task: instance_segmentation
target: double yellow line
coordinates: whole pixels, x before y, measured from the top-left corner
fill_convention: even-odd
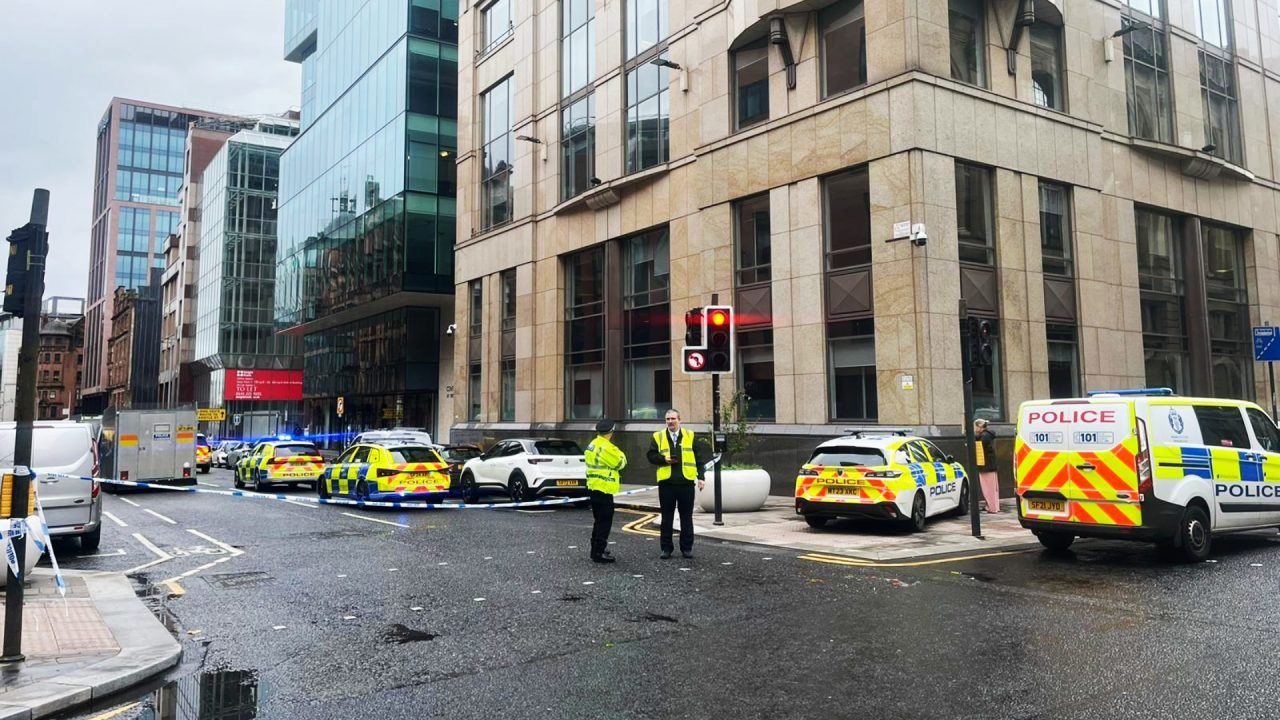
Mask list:
[[[1037,548],[983,553],[935,559],[904,562],[880,562],[858,558],[817,553],[809,553],[798,557],[798,559],[822,563],[856,567],[877,568],[892,568],[928,566],[972,560],[1021,554],[1033,551]]]

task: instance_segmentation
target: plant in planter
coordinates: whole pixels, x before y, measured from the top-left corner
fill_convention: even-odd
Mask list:
[[[748,397],[744,391],[738,389],[722,406],[722,430],[725,436],[721,469],[722,491],[722,512],[756,511],[762,507],[769,494],[770,480],[768,473],[758,464],[749,461],[748,453],[757,440],[754,434],[755,426],[746,415]],[[707,486],[697,494],[698,504],[706,512],[714,512],[714,497],[713,478],[709,474]]]

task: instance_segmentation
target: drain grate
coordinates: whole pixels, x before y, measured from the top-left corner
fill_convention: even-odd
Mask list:
[[[220,589],[235,589],[249,587],[257,587],[274,583],[276,578],[264,572],[239,572],[208,575],[204,577],[207,583],[213,587]]]

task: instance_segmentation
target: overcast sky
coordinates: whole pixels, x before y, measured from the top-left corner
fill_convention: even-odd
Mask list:
[[[96,127],[113,96],[233,114],[274,113],[299,105],[299,66],[282,60],[284,0],[0,0],[0,181],[0,241],[11,229],[27,222],[33,188],[43,187],[51,190],[49,267],[45,295],[86,296]]]

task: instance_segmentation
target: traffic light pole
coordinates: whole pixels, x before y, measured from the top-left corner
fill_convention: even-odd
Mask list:
[[[45,262],[48,245],[47,224],[50,193],[47,189],[35,189],[28,223],[35,234],[26,260],[27,276],[25,290],[22,337],[18,361],[15,416],[16,425],[13,461],[13,481],[10,485],[12,511],[10,517],[14,519],[25,519],[30,513],[28,497],[33,476],[31,472],[33,423],[36,409],[36,387],[41,316],[40,309],[44,286]],[[9,568],[7,572],[2,663],[20,662],[25,659],[22,650],[23,581]],[[25,570],[26,537],[18,537],[14,543],[17,568]]]
[[[963,431],[965,435],[965,461],[966,473],[969,477],[969,512],[971,520],[971,532],[974,537],[982,538],[981,523],[979,512],[978,495],[981,489],[979,473],[977,469],[976,450],[975,444],[977,440],[973,430],[974,416],[974,408],[972,387],[973,383],[974,365],[971,353],[970,330],[966,299],[961,298],[958,306],[961,332],[963,395]]]
[[[723,525],[722,514],[722,498],[721,463],[714,459],[721,450],[720,445],[721,424],[722,420],[721,411],[720,373],[712,373],[711,379],[712,387],[712,407],[713,423],[712,434],[713,482],[714,506],[714,525],[719,526]],[[718,293],[713,293],[711,299],[711,305],[719,305]]]

